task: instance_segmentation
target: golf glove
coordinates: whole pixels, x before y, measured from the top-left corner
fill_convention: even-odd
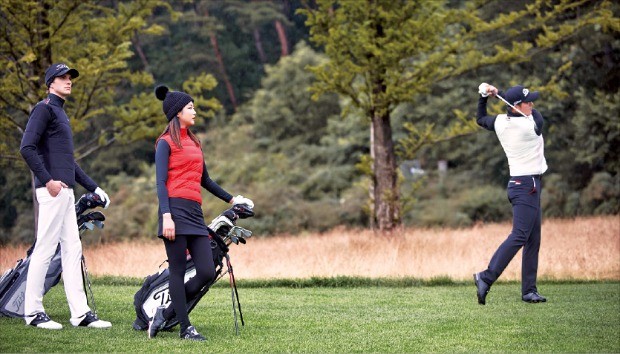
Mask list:
[[[244,197],[241,195],[237,195],[237,196],[233,198],[233,205],[240,204],[245,204],[249,206],[252,210],[254,208],[254,204],[252,200],[249,199]]]
[[[483,97],[488,97],[489,95],[489,93],[487,91],[487,90],[489,86],[487,83],[481,83],[479,86],[479,94]]]
[[[110,203],[110,200],[108,196],[105,191],[104,191],[99,187],[98,186],[94,192],[94,193],[98,195],[105,203],[104,210],[105,208],[106,210]]]

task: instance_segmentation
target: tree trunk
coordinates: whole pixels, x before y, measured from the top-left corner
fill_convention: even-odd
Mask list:
[[[143,65],[145,71],[149,72],[149,64],[146,56],[142,48],[141,43],[139,37],[137,33],[134,33],[134,34],[131,39],[131,41]]]
[[[235,95],[233,87],[227,75],[223,58],[221,54],[216,36],[213,32],[210,35],[210,40],[213,47],[224,82],[232,105],[235,112],[237,111],[237,104]]]
[[[275,23],[276,31],[277,31],[279,40],[281,44],[281,57],[286,57],[289,53],[288,46],[286,33],[284,27],[280,21],[276,19]]]
[[[267,60],[266,61],[266,56],[263,48],[262,43],[261,37],[258,28],[254,28],[253,33],[255,44],[259,57],[260,60],[262,64],[265,64]]]
[[[374,144],[374,158],[373,162],[374,174],[374,208],[376,223],[379,229],[389,231],[396,227],[400,222],[399,197],[397,179],[396,161],[389,113],[382,114],[374,114],[372,120]]]
[[[213,31],[209,31],[210,42],[214,49],[215,54],[222,77],[222,79],[224,82],[232,105],[235,112],[237,111],[237,103],[233,87],[227,75],[225,65],[220,51],[219,46],[216,35]],[[207,9],[204,9],[204,16],[208,18],[209,14]],[[195,3],[194,8],[196,13],[198,14],[198,10]]]
[[[376,227],[375,204],[374,206],[375,198],[374,194],[375,192],[375,172],[374,163],[375,157],[374,144],[375,146],[374,139],[374,132],[373,123],[370,126],[370,155],[372,164],[371,167],[371,175],[372,177],[370,181],[369,188],[369,227],[374,230]]]

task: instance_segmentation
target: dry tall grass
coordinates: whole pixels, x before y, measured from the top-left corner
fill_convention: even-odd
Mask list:
[[[408,276],[426,279],[439,276],[448,276],[456,280],[468,280],[473,272],[483,270],[495,250],[511,230],[510,223],[480,225],[466,229],[427,229],[407,228],[388,236],[364,230],[337,229],[327,233],[250,239],[246,245],[231,247],[231,258],[238,279],[259,278],[302,278],[314,276],[327,277],[341,275],[373,277],[401,277]],[[616,216],[580,218],[572,220],[558,219],[544,221],[539,266],[539,277],[558,279],[620,279],[620,218]],[[84,247],[89,271],[94,275],[117,275],[143,277],[156,271],[159,264],[166,258],[163,244],[157,239],[147,242],[123,243]],[[24,256],[27,246],[13,247],[0,247],[0,272],[12,267],[16,260]],[[502,279],[520,279],[520,252],[502,275]]]

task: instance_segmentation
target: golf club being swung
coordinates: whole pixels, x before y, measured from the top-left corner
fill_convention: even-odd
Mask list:
[[[528,116],[526,115],[517,108],[511,104],[501,96],[498,94],[494,95],[501,100],[513,109],[519,113],[523,116],[527,118]]]
[[[492,93],[488,91],[488,87],[494,87],[486,83],[482,83],[479,87],[479,92],[483,97],[487,97],[488,95],[492,95]],[[519,113],[523,116],[527,118],[528,116],[526,115],[521,111],[501,96],[500,97],[499,92],[493,96],[497,97],[505,103],[514,110]]]

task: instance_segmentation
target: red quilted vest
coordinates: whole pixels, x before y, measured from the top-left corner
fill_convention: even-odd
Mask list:
[[[195,144],[187,134],[187,129],[181,129],[181,143],[184,149],[180,149],[172,140],[169,133],[160,137],[169,143],[170,149],[167,186],[168,192],[170,198],[182,198],[194,201],[202,204],[201,189],[201,179],[203,172],[203,168],[204,160],[201,148]]]

